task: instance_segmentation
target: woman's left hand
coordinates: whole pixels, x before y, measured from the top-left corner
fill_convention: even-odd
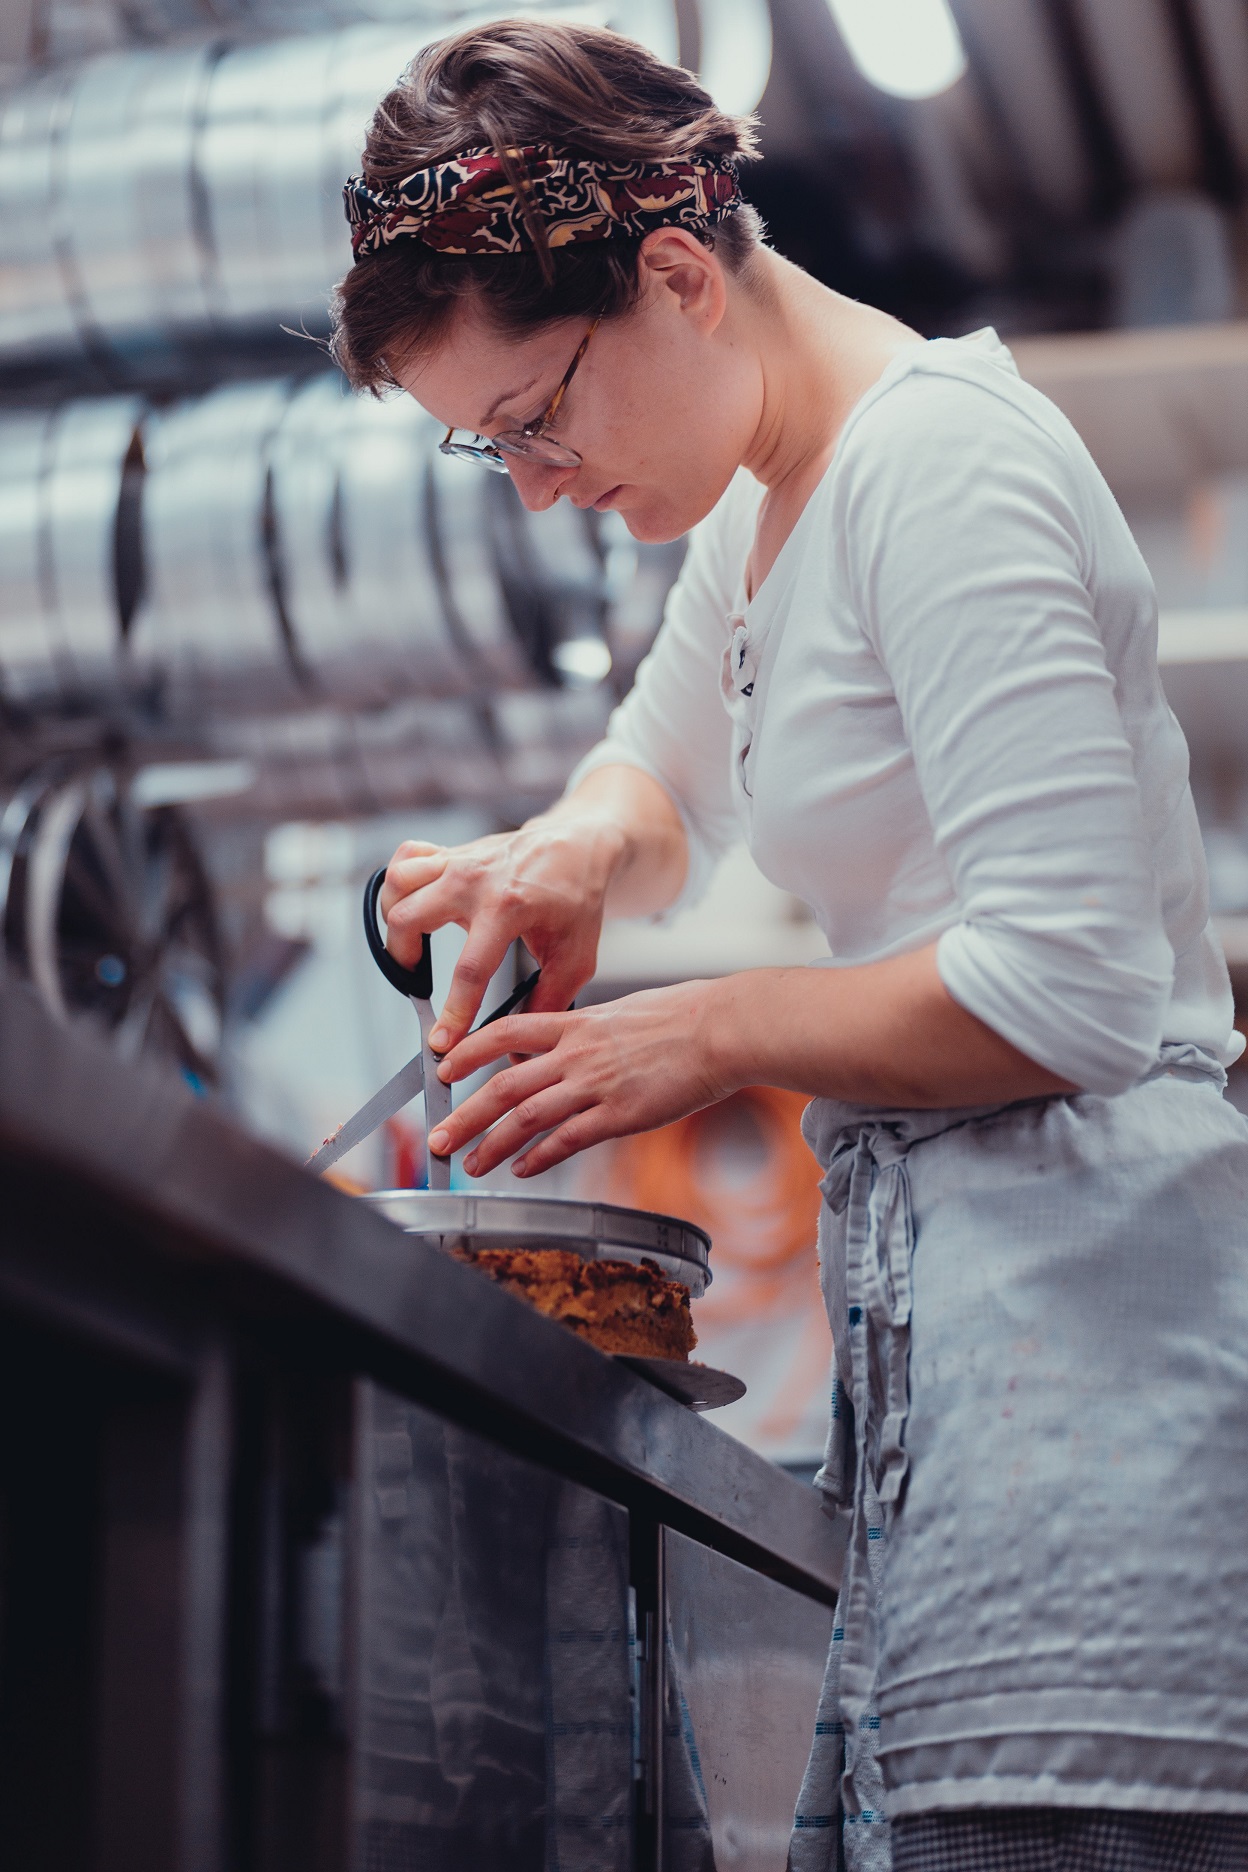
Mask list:
[[[439,1067],[439,1076],[454,1084],[508,1054],[513,1061],[464,1102],[427,1141],[436,1156],[454,1154],[493,1126],[464,1161],[465,1171],[477,1177],[524,1149],[513,1169],[520,1176],[534,1175],[603,1140],[664,1125],[722,1098],[735,1089],[714,1059],[710,1042],[715,1024],[708,1005],[714,983],[696,982],[638,993],[604,1005],[558,1014],[518,1014],[499,1021],[462,1040]]]

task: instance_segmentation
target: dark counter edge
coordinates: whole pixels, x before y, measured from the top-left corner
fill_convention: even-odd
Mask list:
[[[0,1283],[16,1305],[40,1311],[54,1256],[60,1311],[71,1318],[73,1287],[102,1294],[121,1281],[133,1295],[138,1320],[154,1294],[165,1294],[165,1317],[183,1317],[188,1343],[213,1307],[248,1328],[362,1373],[610,1496],[820,1599],[834,1598],[844,1542],[814,1492],[562,1328],[260,1143],[166,1072],[123,1063],[95,1036],[56,1024],[23,986],[0,986],[0,1190],[9,1225],[0,1230]]]

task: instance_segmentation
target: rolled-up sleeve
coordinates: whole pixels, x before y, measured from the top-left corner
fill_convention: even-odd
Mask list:
[[[726,620],[732,603],[735,570],[748,546],[759,489],[746,477],[744,487],[736,480],[715,510],[693,532],[682,570],[669,595],[661,628],[626,700],[612,713],[604,739],[580,763],[567,783],[570,792],[596,768],[620,764],[639,768],[657,781],[670,796],[683,822],[688,846],[688,871],[679,897],[662,913],[665,918],[699,900],[719,859],[743,834],[731,797],[731,724],[720,695],[720,668],[729,633]],[[743,508],[751,519],[742,544],[739,524]]]
[[[938,941],[938,971],[951,996],[1026,1055],[1081,1087],[1110,1095],[1125,1089],[1152,1063],[1160,1044],[1174,971],[1132,758],[1089,596],[1086,536],[1075,475],[1060,443],[1012,402],[933,376],[893,412],[883,398],[848,499],[843,547],[865,627],[895,692],[936,844],[949,870],[961,916]],[[895,421],[895,438],[879,430]]]

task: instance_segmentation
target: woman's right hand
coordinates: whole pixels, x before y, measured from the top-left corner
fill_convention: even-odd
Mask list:
[[[679,893],[688,859],[683,824],[667,792],[644,772],[621,764],[592,771],[572,795],[518,829],[447,849],[422,841],[404,841],[391,860],[380,899],[390,951],[407,967],[419,959],[423,934],[456,923],[468,933],[431,1044],[445,1053],[470,1030],[491,980],[515,939],[521,940],[542,968],[542,977],[526,1004],[531,1012],[564,1012],[594,972],[604,914],[640,915],[660,909]]]
[[[415,840],[401,843],[388,867],[380,902],[387,925],[387,945],[399,961],[410,967],[419,958],[423,934],[454,922],[468,933],[431,1043],[445,1052],[469,1031],[488,987],[513,941],[520,938],[543,970],[527,1006],[534,1012],[563,1012],[594,972],[607,892],[623,840],[609,825],[540,818],[513,832],[487,836],[450,849]]]

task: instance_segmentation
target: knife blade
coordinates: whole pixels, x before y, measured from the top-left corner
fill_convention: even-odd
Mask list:
[[[377,1127],[395,1115],[421,1091],[425,1082],[423,1049],[385,1084],[316,1151],[307,1159],[305,1167],[318,1173],[329,1168],[357,1144],[365,1140]],[[450,1088],[446,1086],[447,1100],[449,1105]]]

